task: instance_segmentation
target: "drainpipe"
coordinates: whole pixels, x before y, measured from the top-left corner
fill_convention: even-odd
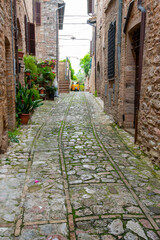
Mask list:
[[[12,41],[12,55],[13,69],[13,76],[15,91],[15,96],[16,94],[16,81],[15,74],[16,76],[15,71],[15,65],[14,50],[14,26],[13,21],[14,23],[13,18],[13,5],[12,0],[10,0],[11,14],[11,27]]]
[[[59,59],[59,42],[58,29],[58,25],[59,27],[58,22],[58,10],[65,7],[65,5],[62,6],[56,9],[56,61],[57,59],[56,68],[56,73],[57,83],[59,79],[58,69]]]
[[[19,65],[18,60],[18,41],[17,26],[17,11],[16,4],[16,0],[14,0],[14,24],[15,38],[15,52],[16,66],[16,82],[18,82],[18,72],[19,66],[18,63]]]
[[[122,23],[122,12],[123,0],[119,0],[119,4],[118,17],[118,41],[117,45],[118,59],[118,73],[120,79],[120,68],[121,52],[121,39]]]
[[[118,16],[118,38],[117,47],[118,63],[118,83],[117,90],[117,94],[119,94],[119,90],[120,76],[121,64],[120,66],[121,56],[121,40],[122,24],[122,14],[123,0],[119,0]],[[117,97],[117,107],[118,105],[118,95]]]
[[[142,0],[138,0],[138,10],[142,11],[141,12],[141,17],[140,34],[140,41],[139,58],[139,70],[138,75],[139,79],[139,83],[138,90],[139,88],[139,93],[138,100],[137,98],[138,104],[140,101],[140,93],[141,87],[142,73],[143,57],[144,44],[145,34],[146,15],[146,10],[142,5]],[[137,109],[136,117],[135,122],[135,143],[137,142],[138,128],[138,115],[139,109]],[[138,105],[139,107],[139,103]]]
[[[95,92],[97,88],[96,84],[97,80],[96,82],[97,78],[96,75],[97,77],[97,71],[96,67],[97,63],[97,59],[96,48],[97,42],[96,38],[97,34],[97,28],[95,25]]]
[[[95,24],[96,24],[96,21],[90,22],[90,20],[87,20],[87,24],[92,25],[90,26],[94,27],[95,31],[95,37],[94,35],[95,39],[95,50],[94,48],[95,54],[94,58],[95,60],[95,91],[97,89],[96,86],[96,73],[97,75],[96,65],[97,59],[96,50],[97,46],[96,48],[97,42],[97,38],[96,40],[97,32],[97,28]]]

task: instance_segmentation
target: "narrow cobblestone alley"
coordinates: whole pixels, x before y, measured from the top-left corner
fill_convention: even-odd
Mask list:
[[[67,239],[74,240],[108,240],[121,239],[130,240],[147,239],[156,240],[160,239],[160,185],[158,173],[151,168],[144,160],[136,156],[137,151],[136,147],[131,150],[124,143],[111,126],[110,121],[104,113],[95,97],[88,93],[72,93],[67,95],[62,95],[54,101],[45,101],[43,105],[34,113],[30,121],[29,125],[21,127],[21,134],[19,137],[19,143],[12,143],[6,154],[2,155],[0,163],[0,239],[5,240],[63,240]]]

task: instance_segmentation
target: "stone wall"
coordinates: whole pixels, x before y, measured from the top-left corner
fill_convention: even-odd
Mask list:
[[[146,27],[144,47],[142,76],[140,96],[140,104],[138,116],[138,133],[137,138],[138,142],[143,148],[146,153],[150,155],[151,159],[158,164],[160,160],[159,161],[160,151],[160,123],[159,119],[160,117],[159,113],[160,109],[160,80],[159,76],[160,68],[160,52],[159,43],[160,35],[159,31],[160,23],[158,15],[160,8],[158,0],[152,1],[148,0],[142,3],[146,10]],[[135,93],[135,88],[136,68],[135,57],[133,53],[133,46],[131,45],[131,41],[132,33],[136,28],[140,27],[141,17],[141,13],[138,9],[135,1],[129,21],[126,34],[122,33],[121,73],[121,78],[119,88],[119,103],[118,120],[119,124],[126,128],[130,127],[134,128],[134,115]],[[123,21],[122,26],[124,27],[125,20],[124,17],[126,16],[128,7],[130,1],[125,1],[123,8]],[[123,119],[123,115],[125,116]]]
[[[96,73],[97,71],[96,78],[96,88],[98,95],[98,96],[102,98],[104,102],[104,109],[107,114],[112,114],[115,118],[116,121],[117,111],[117,94],[116,94],[118,90],[118,73],[117,52],[117,40],[118,18],[118,13],[117,15],[118,7],[118,1],[116,0],[111,1],[107,0],[99,0],[97,6],[97,34],[96,32],[97,37],[96,46],[97,46],[96,57]],[[116,26],[115,43],[116,47],[115,48],[115,74],[114,78],[108,80],[108,32],[110,24],[115,21],[116,22]],[[93,73],[91,73],[91,76],[93,76]]]
[[[14,17],[14,12],[11,18],[11,8],[10,1],[1,0],[0,3],[0,154],[7,150],[8,144],[8,130],[13,130],[16,126],[15,102],[15,80],[16,78],[13,72],[13,63],[15,56],[15,49],[14,34],[12,37],[11,27],[12,21],[12,17]],[[26,54],[25,37],[24,15],[27,15],[29,21],[33,20],[33,9],[32,0],[25,0],[26,4],[30,5],[29,9],[26,8],[23,0],[17,0],[17,16],[18,38],[18,48],[21,49]],[[21,72],[19,75],[19,80],[22,84],[24,81],[24,77],[23,68],[21,68]],[[23,66],[23,61],[21,61],[21,62]]]
[[[92,63],[91,72],[89,80],[89,89],[90,93],[94,94],[95,92],[95,58],[93,55],[92,59]]]
[[[25,55],[26,53],[26,48],[25,31],[25,22],[24,17],[26,14],[27,22],[33,23],[34,21],[33,12],[34,8],[33,1],[31,0],[25,0],[25,2],[22,0],[17,0],[17,17],[18,35],[18,49],[22,49],[22,53],[23,51]],[[21,66],[19,74],[19,80],[23,86],[24,84],[24,64],[23,60],[19,59],[19,64],[20,62]]]
[[[58,3],[63,3],[63,1],[59,0],[39,0],[39,1],[41,4],[41,25],[37,25],[36,28],[36,36],[37,38],[36,51],[38,59],[42,59],[44,60],[48,59],[48,60],[52,59],[56,59],[56,10],[58,7]]]
[[[133,7],[127,28],[126,35],[123,31],[126,19],[124,18],[126,17],[130,0],[123,1],[121,44],[121,48],[120,77],[118,74],[117,44],[118,20],[118,0],[97,0],[96,4],[97,4],[96,12],[97,18],[97,65],[96,69],[97,73],[96,80],[96,87],[98,94],[104,101],[104,109],[106,113],[112,115],[115,121],[134,134],[135,120],[135,103],[136,75],[138,71],[138,63],[136,64],[138,57],[136,57],[134,46],[134,38],[140,29],[141,13],[137,7],[137,1],[134,2]],[[159,44],[160,34],[159,30],[160,26],[159,14],[160,8],[159,0],[147,0],[141,4],[146,8],[146,29],[144,46],[143,67],[140,95],[140,102],[138,116],[138,134],[137,138],[138,142],[144,149],[146,153],[150,155],[152,160],[159,163],[160,149],[160,82],[159,74],[160,72],[160,49]],[[113,80],[108,80],[108,31],[110,22],[116,20],[116,32],[115,71],[115,76]],[[93,65],[89,84],[92,86],[94,70]]]
[[[143,69],[142,80],[141,95],[139,116],[138,141],[143,145],[145,150],[150,154],[152,160],[160,163],[160,20],[159,16],[160,10],[160,4],[159,0],[147,0],[145,6],[147,11],[146,26],[145,42],[144,49],[144,54]]]
[[[11,22],[11,11],[10,2],[8,1],[4,0],[0,1],[0,153],[2,153],[7,149],[8,143],[8,129],[12,130],[15,126],[15,90],[14,83],[13,70],[12,57],[13,59],[12,50],[12,43]]]

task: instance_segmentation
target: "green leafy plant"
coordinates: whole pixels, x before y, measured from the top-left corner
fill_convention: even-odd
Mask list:
[[[81,70],[82,68],[84,72],[87,77],[89,75],[89,71],[91,67],[91,60],[90,53],[87,54],[83,57],[85,58],[80,59],[80,64]]]
[[[29,73],[33,72],[29,69],[25,69],[24,73],[25,72],[31,72]]]
[[[25,55],[24,57],[25,69],[30,69],[31,73],[36,74],[37,74],[37,62],[35,57],[30,55]]]
[[[34,100],[36,100],[40,99],[40,95],[38,90],[34,88],[32,88],[30,89],[34,97]]]
[[[54,86],[48,86],[46,89],[49,94],[52,94],[56,92],[57,88]]]
[[[80,85],[80,91],[84,91],[84,85]]]
[[[15,143],[19,143],[18,135],[20,135],[19,131],[16,129],[14,131],[10,131],[8,132],[8,136],[10,141]]]
[[[28,85],[26,83],[25,88],[24,86],[23,88],[19,82],[19,85],[17,89],[16,102],[16,110],[18,114],[25,113],[23,114],[27,114],[31,112],[36,108],[42,105],[44,104],[40,102],[43,101],[40,99],[32,101],[32,99],[33,93],[31,89],[28,89]]]
[[[96,90],[94,94],[95,97],[98,97],[97,90]]]

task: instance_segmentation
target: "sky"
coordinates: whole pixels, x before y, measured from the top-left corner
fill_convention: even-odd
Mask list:
[[[89,18],[87,14],[87,0],[63,0],[66,4],[65,9],[64,21],[63,30],[59,30],[59,38],[60,56],[60,60],[64,60],[67,56],[70,59],[72,66],[76,74],[80,69],[79,65],[80,59],[84,57],[90,50],[90,41],[92,37],[92,27],[86,23]],[[70,38],[73,37],[77,39],[73,40]]]

